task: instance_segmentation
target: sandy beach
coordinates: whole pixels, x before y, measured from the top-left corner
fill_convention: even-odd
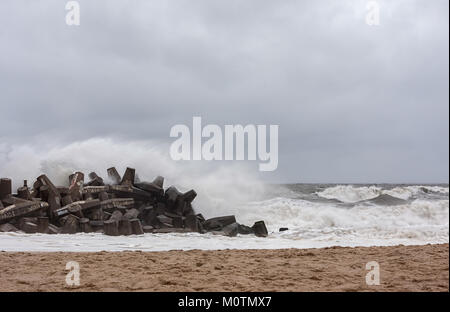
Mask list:
[[[86,253],[54,252],[43,253],[15,252],[0,252],[1,273],[0,278],[0,291],[171,291],[352,291],[449,291],[449,244],[437,244],[420,246],[364,247],[337,247],[314,249],[243,250],[142,252],[100,252]],[[65,264],[69,261],[77,261],[80,266],[80,286],[67,286],[65,281],[68,271]],[[366,284],[366,262],[377,261],[380,266],[380,286]]]

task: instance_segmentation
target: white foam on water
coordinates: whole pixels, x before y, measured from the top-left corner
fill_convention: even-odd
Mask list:
[[[373,186],[367,187],[366,186],[362,187],[354,187],[350,185],[336,185],[338,186],[331,187],[317,193],[320,197],[328,199],[336,199],[342,202],[349,203],[359,202],[359,201],[371,199],[378,197],[381,193],[381,188]]]
[[[7,233],[0,233],[0,250],[11,251],[111,251],[132,250],[155,251],[201,249],[207,250],[222,249],[267,249],[290,248],[318,248],[332,246],[386,246],[402,244],[407,245],[418,245],[432,243],[449,243],[449,200],[430,201],[417,200],[409,204],[394,206],[357,205],[352,208],[343,208],[300,200],[284,198],[275,198],[270,200],[251,203],[236,211],[239,222],[249,224],[262,218],[266,221],[270,234],[268,238],[259,238],[252,235],[241,235],[233,238],[210,234],[184,233],[152,234],[112,237],[96,233],[89,234],[81,233],[70,235],[58,235]],[[288,231],[278,233],[278,227],[289,227]]]
[[[418,245],[427,244],[420,238],[405,232],[394,239],[386,240],[382,235],[375,236],[365,232],[363,237],[354,233],[348,233],[344,235],[344,231],[321,231],[319,235],[314,234],[315,238],[311,238],[307,234],[297,233],[293,230],[279,233],[271,233],[267,238],[259,238],[251,235],[247,236],[241,235],[233,238],[210,234],[150,234],[113,237],[97,233],[91,234],[80,233],[76,234],[59,234],[55,235],[39,234],[0,233],[1,251],[54,252],[60,251],[71,252],[121,251],[131,250],[152,251],[185,250],[199,249],[204,250],[239,249],[270,249],[293,248],[320,248],[334,246],[388,246],[401,244],[406,245]],[[448,230],[447,237],[435,234],[431,243],[448,243]],[[435,232],[435,228],[430,227],[419,229],[425,236]]]
[[[350,185],[339,185],[327,188],[321,192],[317,192],[317,195],[323,198],[330,199],[335,199],[345,203],[355,203],[361,201],[373,199],[384,194],[401,199],[406,200],[414,196],[423,191],[445,194],[449,194],[449,188],[440,186],[425,186],[419,185],[405,186],[401,186],[390,189],[386,189],[376,186],[363,186],[357,187]]]

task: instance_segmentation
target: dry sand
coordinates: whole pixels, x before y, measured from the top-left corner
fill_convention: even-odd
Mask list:
[[[449,248],[447,243],[439,245],[347,248],[339,247],[316,249],[246,250],[200,251],[138,252],[52,253],[0,252],[0,291],[290,291],[449,291]],[[76,287],[65,286],[67,261],[78,261],[80,266],[80,286]],[[365,281],[366,271],[365,266],[368,261],[377,261],[380,266],[380,286],[368,286]]]

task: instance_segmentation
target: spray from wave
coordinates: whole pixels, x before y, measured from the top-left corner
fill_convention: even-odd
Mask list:
[[[169,146],[165,143],[150,141],[129,141],[123,142],[110,138],[94,138],[87,140],[73,143],[66,145],[43,149],[30,145],[18,145],[0,146],[0,176],[13,178],[14,189],[20,186],[23,180],[33,181],[38,176],[43,173],[47,174],[57,185],[68,185],[68,175],[78,170],[87,173],[94,171],[101,176],[106,176],[106,169],[114,165],[119,172],[124,172],[127,166],[135,168],[140,180],[152,181],[157,175],[165,176],[165,186],[174,185],[182,191],[192,188],[197,191],[198,196],[194,202],[196,210],[206,217],[235,213],[235,208],[246,202],[260,199],[264,193],[265,185],[259,181],[245,164],[220,164],[200,161],[182,162],[173,161],[168,154]]]

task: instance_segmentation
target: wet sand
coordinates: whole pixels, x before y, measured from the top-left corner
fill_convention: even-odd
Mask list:
[[[46,253],[12,252],[0,252],[0,291],[206,291],[398,291],[449,291],[449,244],[437,245],[377,247],[337,247],[314,249],[243,250],[143,252],[100,252],[90,253],[50,252]],[[67,261],[77,261],[80,266],[80,286],[70,286],[66,285],[66,265]],[[380,285],[366,285],[366,262],[377,261],[380,267]]]

